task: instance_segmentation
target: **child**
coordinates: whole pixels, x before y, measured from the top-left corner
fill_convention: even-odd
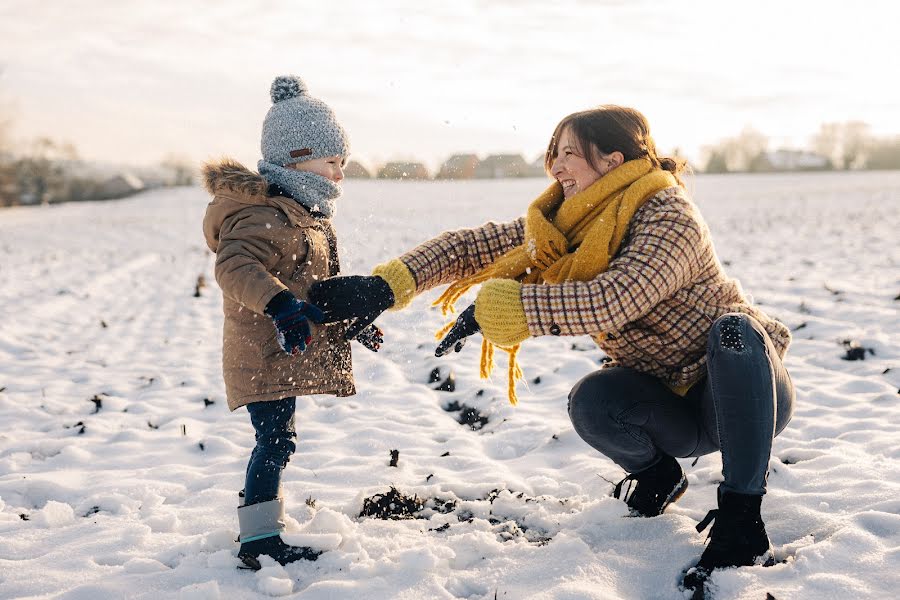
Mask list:
[[[270,91],[273,105],[264,119],[258,175],[230,159],[204,165],[205,188],[214,196],[202,223],[208,247],[216,254],[215,275],[224,297],[223,371],[229,409],[247,406],[257,439],[246,470],[244,506],[238,507],[241,545],[238,556],[249,568],[260,569],[259,555],[268,555],[283,565],[301,559],[315,560],[319,553],[308,548],[290,546],[279,537],[284,528],[284,505],[279,493],[282,472],[295,448],[295,396],[306,394],[351,395],[355,393],[349,343],[344,338],[346,324],[310,325],[322,321],[322,311],[304,300],[312,282],[338,274],[339,268],[335,233],[331,222],[336,200],[341,194],[342,169],[349,152],[348,138],[327,104],[309,95],[303,81],[294,75],[275,78]],[[375,352],[383,340],[376,327],[360,337]]]

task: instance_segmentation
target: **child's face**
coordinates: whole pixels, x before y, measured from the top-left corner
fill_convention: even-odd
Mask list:
[[[336,183],[340,183],[344,177],[343,171],[344,159],[341,155],[334,155],[286,165],[285,167],[300,171],[306,171],[314,173],[326,178]]]

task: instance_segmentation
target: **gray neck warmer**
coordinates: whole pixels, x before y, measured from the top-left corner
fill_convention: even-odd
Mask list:
[[[276,185],[297,202],[305,207],[315,216],[322,216],[329,219],[333,217],[335,210],[336,200],[342,193],[342,188],[332,181],[322,176],[309,172],[290,169],[261,160],[257,164],[259,172],[270,185]]]

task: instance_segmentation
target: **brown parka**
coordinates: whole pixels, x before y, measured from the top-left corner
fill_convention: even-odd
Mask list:
[[[215,276],[224,296],[223,370],[228,406],[232,410],[250,403],[309,394],[351,395],[355,393],[349,342],[344,340],[345,324],[318,325],[311,322],[312,340],[304,353],[294,356],[284,353],[278,344],[273,323],[264,313],[265,306],[276,294],[286,289],[299,299],[306,300],[309,287],[314,281],[339,274],[335,231],[329,220],[313,217],[305,207],[291,198],[267,195],[268,185],[262,176],[233,161],[224,160],[204,165],[203,174],[206,188],[213,197],[207,208],[203,223],[203,231],[208,246],[216,255]]]

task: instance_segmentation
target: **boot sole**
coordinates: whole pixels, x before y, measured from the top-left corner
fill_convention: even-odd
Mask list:
[[[659,513],[659,516],[663,514],[670,504],[675,502],[682,497],[688,488],[688,482],[685,474],[681,479],[670,494],[667,497]]]
[[[257,571],[261,569],[261,564],[256,556],[248,554],[239,554],[238,557],[242,562],[244,566],[238,566],[238,569],[248,570],[252,570]]]

